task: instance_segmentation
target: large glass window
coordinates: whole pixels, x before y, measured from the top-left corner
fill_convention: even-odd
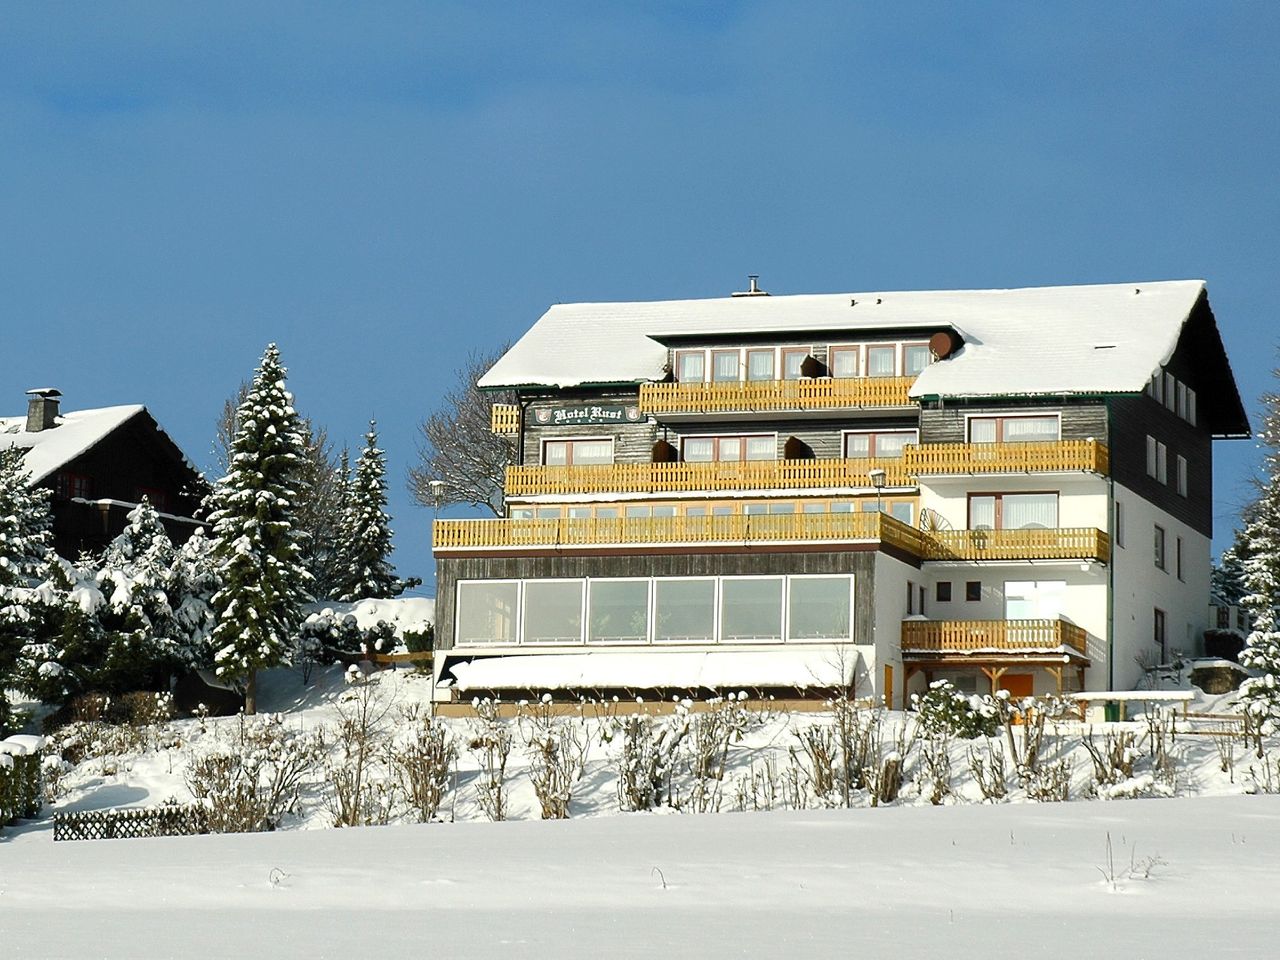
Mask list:
[[[709,643],[715,640],[715,580],[709,578],[688,580],[672,579],[659,579],[655,581],[655,617],[654,640],[659,643]]]
[[[518,583],[514,581],[474,581],[458,581],[456,637],[459,644],[514,643],[516,639],[516,615],[518,596]]]
[[[867,458],[871,457],[894,458],[902,456],[905,445],[918,442],[918,433],[915,429],[900,431],[862,431],[845,433],[844,456],[848,458]]]
[[[590,580],[588,597],[589,609],[589,641],[595,643],[644,643],[648,637],[648,602],[649,582],[645,580],[598,580]]]
[[[784,577],[767,577],[763,578],[727,578],[722,581],[721,630],[723,642],[737,642],[759,640],[780,640],[782,636],[782,605]]]
[[[675,356],[676,366],[676,379],[681,382],[701,382],[705,380],[705,367],[706,361],[704,351],[678,351]]]
[[[1039,416],[975,417],[969,419],[969,441],[973,443],[1003,442],[1007,443],[1057,441],[1060,437],[1060,421],[1055,415]]]
[[[774,380],[775,352],[771,347],[767,349],[755,349],[747,351],[747,379],[754,381]]]
[[[850,640],[852,635],[851,626],[851,577],[844,576],[826,577],[793,577],[790,581],[789,614],[789,638],[793,640]]]
[[[579,464],[608,464],[613,462],[613,439],[580,439],[578,440],[546,440],[543,445],[543,465],[556,466]]]
[[[1058,495],[1054,493],[1031,493],[1027,494],[976,494],[969,497],[969,529],[1050,529],[1058,527]]]
[[[530,580],[525,583],[523,614],[523,642],[528,643],[576,643],[582,640],[582,606],[583,584],[581,580],[556,581],[552,580]]]

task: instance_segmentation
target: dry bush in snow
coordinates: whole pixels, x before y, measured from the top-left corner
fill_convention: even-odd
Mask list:
[[[446,795],[451,777],[456,778],[457,747],[449,728],[444,722],[430,715],[420,715],[416,705],[403,711],[402,720],[405,729],[400,738],[388,747],[387,763],[406,802],[418,822],[428,822],[435,819]]]
[[[551,695],[546,693],[538,703],[521,709],[519,726],[530,760],[529,775],[540,806],[542,819],[566,819],[574,789],[584,772],[590,745],[590,736],[580,711],[573,717],[557,717]]]
[[[470,750],[479,762],[480,768],[476,783],[478,803],[483,813],[492,821],[502,821],[507,818],[509,797],[506,769],[512,746],[512,739],[508,726],[500,715],[500,705],[498,701],[487,698],[473,700],[472,705],[478,717],[472,724]]]
[[[336,706],[337,723],[324,732],[324,738],[332,747],[326,766],[327,801],[335,826],[344,827],[383,824],[390,820],[394,798],[387,770],[385,744],[387,739],[385,723],[392,710],[393,702],[376,682],[359,678],[359,674],[348,674],[351,685],[338,699]]]
[[[984,800],[999,801],[1006,798],[1008,790],[1008,782],[1004,750],[999,741],[988,741],[982,749],[971,746],[968,749],[968,763],[971,774]]]
[[[672,782],[680,744],[689,729],[687,715],[681,711],[662,720],[645,713],[613,718],[603,732],[606,741],[619,740],[617,789],[620,809],[624,811],[648,810],[661,805],[664,799],[669,803],[672,798]]]

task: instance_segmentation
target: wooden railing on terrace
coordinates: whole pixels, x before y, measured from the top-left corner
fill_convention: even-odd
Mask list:
[[[881,541],[919,557],[924,548],[923,533],[888,516],[874,513],[793,514],[648,517],[477,520],[437,520],[433,526],[433,548],[437,551],[456,549],[623,545],[628,546],[717,543],[734,544],[829,541]]]
[[[900,458],[873,459],[850,459],[778,460],[715,462],[622,463],[574,466],[523,465],[507,467],[505,492],[509,498],[526,496],[613,493],[652,493],[767,489],[870,488],[869,471],[876,468],[885,470],[889,487],[914,485]]]
[[[903,454],[903,467],[913,476],[940,474],[964,474],[1087,471],[1105,475],[1109,469],[1109,454],[1106,445],[1094,440],[1061,440],[1057,441],[1007,443],[966,443],[907,445]]]
[[[641,384],[639,400],[641,411],[650,414],[668,414],[830,409],[838,408],[906,406],[911,404],[908,393],[914,377],[884,377],[880,378],[824,378],[788,380],[670,383]]]
[[[925,534],[924,560],[1007,560],[1064,559],[1093,559],[1109,563],[1111,552],[1110,537],[1097,528],[1052,528],[1048,529],[975,530],[952,530],[930,531]]]
[[[1024,651],[1049,650],[1066,646],[1087,656],[1087,634],[1082,628],[1061,620],[931,621],[902,621],[901,646],[903,653],[992,650]]]
[[[520,413],[519,405],[498,403],[491,406],[491,433],[499,435],[513,435],[519,433]]]

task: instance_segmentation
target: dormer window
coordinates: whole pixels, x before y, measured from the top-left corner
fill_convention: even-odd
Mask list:
[[[747,349],[747,379],[751,381],[771,381],[775,379],[775,351],[772,347],[764,349]]]
[[[870,345],[866,348],[867,360],[867,377],[892,377],[896,375],[897,344],[889,344],[887,345]]]
[[[740,381],[739,352],[736,348],[731,350],[715,350],[711,351],[712,367],[712,382],[735,382]]]

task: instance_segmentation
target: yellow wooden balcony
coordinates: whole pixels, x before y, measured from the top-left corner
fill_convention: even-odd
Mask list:
[[[930,531],[925,534],[925,550],[923,559],[976,561],[989,560],[1091,559],[1106,562],[1110,561],[1111,547],[1109,535],[1095,528],[1057,528],[1051,529],[976,530],[954,530]]]
[[[1028,653],[1053,650],[1065,647],[1087,657],[1087,634],[1082,628],[1059,619],[1036,620],[940,621],[902,621],[901,646],[904,655],[986,651]]]
[[[879,541],[919,557],[924,547],[922,533],[885,515],[873,513],[798,514],[647,517],[472,520],[437,520],[433,525],[433,550],[438,553],[463,550],[624,546],[690,546],[702,544],[740,545],[780,543]]]
[[[804,411],[869,407],[904,407],[913,404],[908,395],[914,377],[828,378],[785,380],[678,383],[672,382],[641,384],[639,402],[642,412],[655,415],[693,415],[706,413]]]
[[[1106,475],[1109,470],[1109,454],[1106,445],[1094,440],[1061,440],[1055,441],[1016,443],[965,443],[908,445],[903,451],[903,467],[915,477],[931,475],[1086,471]]]
[[[876,467],[886,471],[888,487],[914,486],[900,459],[862,459],[833,459],[686,463],[624,463],[572,466],[513,466],[507,468],[505,492],[508,498],[548,495],[666,493],[793,489],[871,488],[868,472]]]
[[[520,415],[520,409],[518,405],[510,404],[493,404],[491,408],[491,432],[498,435],[513,435],[519,433]]]

